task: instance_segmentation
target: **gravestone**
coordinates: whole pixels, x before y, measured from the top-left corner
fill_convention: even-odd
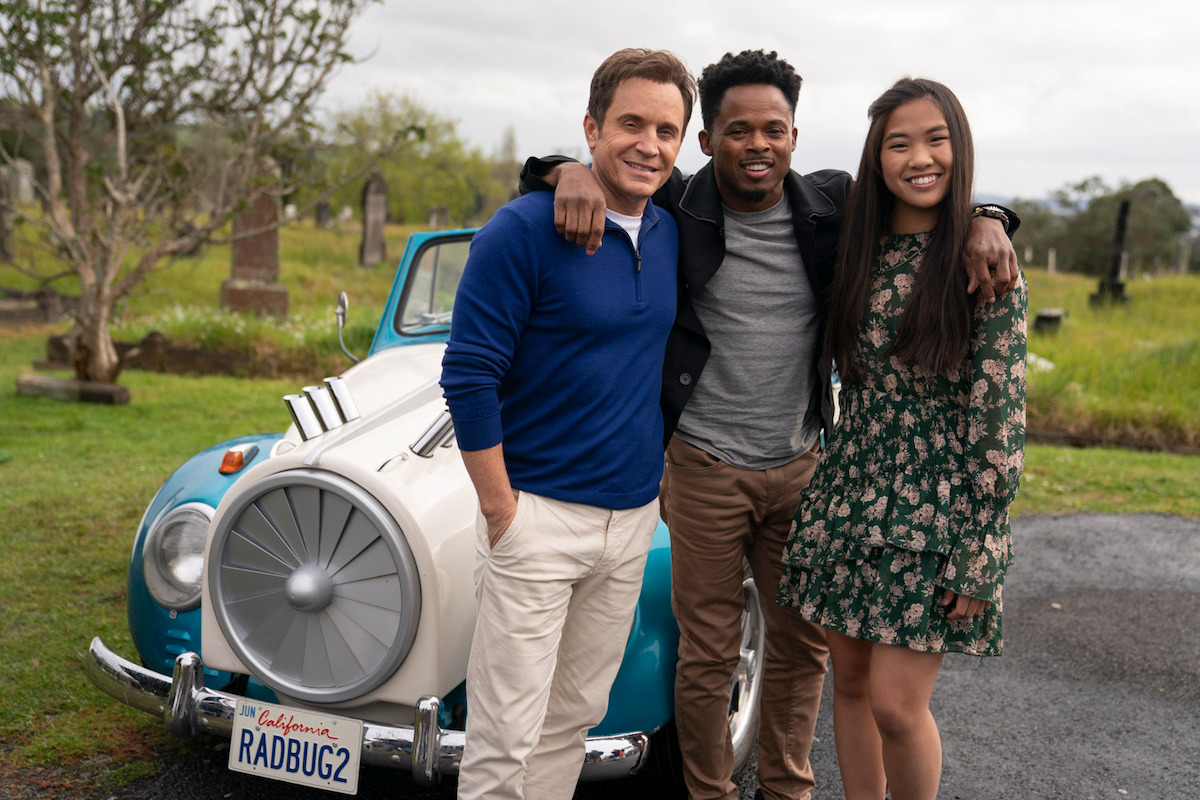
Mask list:
[[[12,257],[7,245],[8,235],[13,223],[14,216],[9,205],[9,194],[6,175],[0,175],[0,261],[10,262]]]
[[[321,201],[316,205],[315,217],[316,225],[320,228],[329,228],[331,224],[332,218],[330,203],[327,201]]]
[[[289,203],[284,206],[284,219],[288,222],[294,222],[298,217],[298,210],[296,205],[292,203]]]
[[[288,291],[279,281],[279,204],[276,196],[268,192],[262,192],[255,196],[248,207],[234,218],[230,277],[222,282],[220,299],[222,308],[234,312],[249,312],[286,318],[288,310]]]
[[[1094,306],[1106,303],[1124,303],[1127,299],[1125,292],[1125,280],[1127,276],[1128,254],[1124,249],[1128,217],[1131,205],[1129,200],[1125,199],[1120,202],[1115,236],[1113,244],[1111,264],[1106,278],[1101,280],[1097,292],[1089,296],[1090,304]]]
[[[381,175],[376,171],[364,185],[362,194],[363,236],[360,251],[360,265],[371,266],[386,260],[386,245],[384,235],[387,207],[387,186]]]
[[[34,180],[34,168],[32,163],[25,159],[18,158],[12,160],[10,165],[0,166],[0,179],[4,179],[10,200],[15,205],[26,205],[31,204],[35,201]]]

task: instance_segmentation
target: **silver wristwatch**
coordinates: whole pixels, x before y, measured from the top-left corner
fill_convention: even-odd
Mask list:
[[[1008,231],[1010,223],[1009,218],[1005,210],[998,206],[992,205],[979,205],[974,208],[971,215],[972,219],[981,216],[997,219],[1001,222],[1006,232]]]

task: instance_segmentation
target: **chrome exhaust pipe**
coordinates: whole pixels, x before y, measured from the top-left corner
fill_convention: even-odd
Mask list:
[[[348,386],[342,377],[327,377],[323,380],[333,400],[342,419],[346,422],[350,422],[361,417]]]
[[[304,387],[302,391],[307,397],[315,411],[325,431],[331,431],[341,426],[344,422],[333,399],[325,385],[314,385]]]
[[[283,398],[295,425],[303,441],[307,441],[324,433],[324,429],[308,397],[303,394],[291,394]]]

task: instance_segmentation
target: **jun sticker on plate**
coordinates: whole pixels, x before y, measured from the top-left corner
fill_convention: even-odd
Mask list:
[[[239,698],[236,708],[228,766],[232,770],[347,794],[356,794],[362,745],[363,723],[359,720],[308,710],[297,709]]]

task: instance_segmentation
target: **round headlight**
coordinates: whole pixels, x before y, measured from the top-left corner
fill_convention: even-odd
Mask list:
[[[189,503],[174,509],[155,524],[147,537],[143,552],[143,571],[148,589],[157,602],[166,607],[178,611],[190,610],[200,604],[204,549],[209,527],[214,513],[212,507],[199,503]]]

